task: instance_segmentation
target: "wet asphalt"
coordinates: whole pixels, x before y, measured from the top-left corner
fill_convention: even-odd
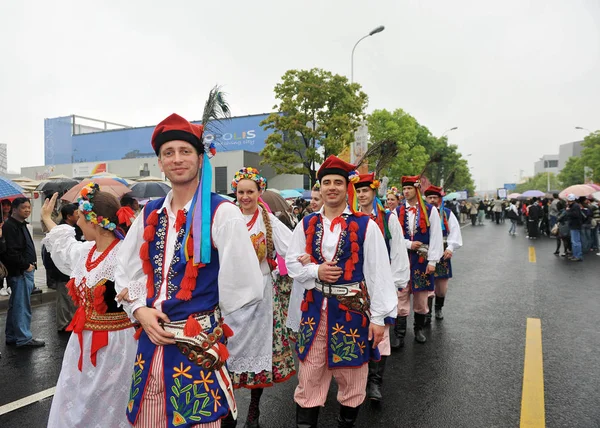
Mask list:
[[[465,247],[456,252],[443,322],[435,322],[427,332],[428,342],[424,345],[415,344],[411,330],[407,335],[407,346],[389,357],[384,380],[384,401],[378,409],[364,403],[357,423],[359,427],[519,427],[526,324],[527,317],[541,318],[544,364],[546,423],[547,427],[600,427],[600,258],[591,252],[583,263],[574,263],[553,255],[556,241],[546,238],[532,241],[525,239],[521,227],[516,238],[508,235],[508,224],[498,226],[486,220],[485,226],[462,228]],[[55,386],[68,336],[55,331],[54,305],[46,304],[34,308],[32,329],[34,336],[47,340],[46,348],[24,350],[4,346],[4,315],[0,322],[0,406]],[[297,381],[293,378],[287,382],[265,391],[261,405],[261,426],[265,428],[293,427],[295,418],[293,394]],[[45,427],[52,400],[48,398],[0,417],[0,427]],[[338,408],[333,385],[326,406],[321,412],[320,427],[335,427]],[[241,422],[245,420],[250,393],[244,390],[237,393]],[[529,246],[535,247],[537,262],[529,262]]]

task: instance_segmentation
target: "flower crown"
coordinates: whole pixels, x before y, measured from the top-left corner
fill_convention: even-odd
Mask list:
[[[399,195],[399,191],[397,187],[393,186],[387,190],[386,194],[391,194],[397,196]]]
[[[244,179],[248,179],[253,181],[258,184],[261,191],[265,190],[267,186],[267,182],[265,178],[261,176],[256,168],[249,167],[245,167],[237,171],[231,183],[232,190],[237,190],[238,185],[240,181]]]
[[[98,184],[91,182],[81,189],[78,201],[79,209],[82,213],[87,221],[91,222],[92,224],[96,224],[105,229],[113,232],[118,226],[107,218],[97,215],[93,210],[93,203],[92,201],[96,192],[100,191]]]
[[[316,181],[312,188],[313,191],[320,191],[320,182],[321,181],[317,180]]]

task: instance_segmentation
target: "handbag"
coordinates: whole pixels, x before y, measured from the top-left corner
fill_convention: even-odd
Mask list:
[[[1,261],[0,263],[0,280],[2,280],[7,277],[8,277],[8,271],[4,264]]]
[[[552,227],[551,231],[551,235],[555,235],[554,236],[558,235],[559,231],[559,224],[557,223]]]

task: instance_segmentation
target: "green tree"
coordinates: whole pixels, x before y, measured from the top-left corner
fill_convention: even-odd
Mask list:
[[[371,141],[394,140],[398,145],[398,155],[387,169],[383,173],[389,177],[391,185],[399,186],[402,175],[419,175],[433,154],[437,154],[441,158],[440,162],[430,164],[425,174],[433,184],[439,184],[453,174],[447,190],[460,190],[467,189],[471,195],[474,191],[474,184],[466,161],[457,150],[457,146],[449,145],[445,137],[437,138],[431,134],[428,128],[418,123],[416,119],[401,109],[397,109],[392,112],[385,110],[375,110],[367,119],[370,137]]]
[[[583,144],[583,149],[581,155],[582,161],[582,167],[587,167],[592,169],[592,174],[590,178],[592,178],[594,182],[600,182],[600,131],[592,133],[585,137]]]
[[[560,182],[556,175],[552,173],[540,173],[532,177],[531,177],[525,182],[517,185],[515,192],[520,193],[530,190],[538,190],[543,192],[547,192],[548,188],[548,174],[550,181],[550,190],[557,190],[561,188]]]
[[[572,185],[579,184],[583,183],[584,179],[584,170],[583,159],[580,157],[570,157],[563,168],[558,175],[558,179],[560,182],[562,187],[568,187]]]
[[[358,83],[350,83],[345,76],[336,75],[321,69],[315,68],[310,70],[289,70],[282,77],[282,81],[275,86],[274,91],[278,104],[273,107],[277,112],[270,114],[261,124],[266,131],[270,129],[277,131],[268,136],[261,154],[264,158],[262,163],[271,165],[277,173],[306,174],[310,176],[312,186],[316,180],[316,167],[326,156],[338,154],[353,141],[355,132],[360,124],[368,99]]]

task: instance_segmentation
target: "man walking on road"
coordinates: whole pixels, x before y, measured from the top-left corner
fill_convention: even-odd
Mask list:
[[[295,229],[286,257],[287,273],[305,288],[301,322],[296,344],[300,363],[298,374],[299,384],[295,392],[297,428],[317,428],[320,407],[325,404],[332,376],[338,383],[338,400],[341,404],[337,427],[353,428],[366,394],[369,361],[377,361],[381,358],[377,347],[384,337],[386,317],[393,316],[396,308],[396,291],[391,273],[389,257],[381,231],[369,216],[351,210],[347,203],[348,191],[354,191],[351,177],[358,179],[355,167],[334,156],[329,156],[318,171],[324,205],[320,211],[304,217]],[[312,263],[304,265],[298,260],[307,253]]]
[[[438,210],[423,202],[420,192],[420,176],[404,176],[402,179],[403,193],[405,197],[405,202],[397,208],[398,219],[403,230],[406,245],[409,255],[411,274],[410,286],[398,292],[398,315],[394,332],[402,341],[406,332],[406,320],[410,310],[410,295],[413,294],[414,328],[415,341],[422,344],[426,342],[426,338],[423,332],[428,312],[428,292],[434,291],[434,274],[437,262],[443,257],[443,237]]]
[[[6,344],[21,347],[40,347],[45,345],[44,341],[33,338],[30,329],[32,315],[30,298],[34,285],[34,272],[37,266],[37,258],[33,239],[28,229],[26,220],[31,214],[31,204],[27,198],[15,198],[12,203],[12,215],[3,223],[3,233],[6,243],[6,253],[1,257],[8,271],[7,283],[11,289],[6,324]]]
[[[435,316],[437,320],[443,320],[443,316],[442,309],[444,305],[447,292],[449,279],[452,278],[452,269],[451,260],[454,252],[462,246],[462,238],[460,226],[456,217],[449,208],[443,207],[442,198],[443,188],[431,185],[425,192],[428,202],[439,210],[441,220],[440,221],[444,242],[444,254],[437,264],[434,276],[435,290]],[[430,295],[428,299],[429,312],[428,316],[430,321],[433,300],[433,296]]]
[[[567,215],[571,239],[572,255],[568,260],[575,261],[582,261],[583,259],[581,236],[581,231],[583,220],[583,215],[581,211],[581,207],[577,201],[577,197],[573,194],[569,194],[567,197],[568,204],[567,211]]]

